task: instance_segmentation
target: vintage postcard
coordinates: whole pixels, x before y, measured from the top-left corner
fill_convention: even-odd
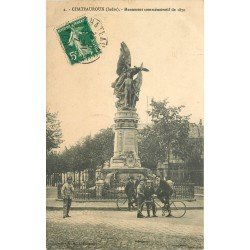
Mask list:
[[[204,170],[203,79],[203,0],[181,0],[175,1],[151,0],[139,0],[67,1],[47,0],[47,43],[47,100],[46,123],[46,173],[47,249],[203,249]]]

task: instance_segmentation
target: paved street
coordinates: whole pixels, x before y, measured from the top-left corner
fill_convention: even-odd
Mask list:
[[[158,218],[149,218],[137,219],[135,212],[119,211],[89,211],[71,211],[71,218],[62,219],[62,211],[47,211],[47,249],[141,249],[186,249],[190,248],[195,249],[203,249],[203,210],[191,210],[181,219],[160,217],[160,213]]]

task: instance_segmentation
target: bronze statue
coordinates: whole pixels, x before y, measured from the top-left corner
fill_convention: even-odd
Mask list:
[[[117,70],[116,72],[119,76],[114,83],[111,84],[114,89],[114,93],[118,99],[115,106],[119,109],[135,109],[136,102],[139,100],[139,95],[140,89],[142,82],[142,71],[149,71],[148,69],[144,68],[142,63],[140,67],[133,66],[135,67],[131,68],[131,57],[130,52],[128,48],[124,42],[121,42],[120,55],[117,65]],[[136,77],[134,80],[134,75]]]

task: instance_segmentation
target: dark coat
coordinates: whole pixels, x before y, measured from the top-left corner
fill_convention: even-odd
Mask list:
[[[134,194],[135,192],[135,190],[134,183],[129,181],[129,183],[128,181],[125,187],[125,192],[127,196],[130,196]]]
[[[156,191],[156,194],[159,196],[171,196],[173,192],[173,190],[166,181],[162,180],[160,180],[160,182],[159,186]]]
[[[146,184],[144,194],[145,195],[145,199],[150,199],[151,197],[155,192],[153,187],[151,186],[147,186]]]

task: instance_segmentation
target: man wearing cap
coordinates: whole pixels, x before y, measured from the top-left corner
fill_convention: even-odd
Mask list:
[[[160,177],[156,177],[156,187],[157,185],[156,193],[159,200],[163,203],[164,203],[164,207],[169,211],[169,215],[167,216],[171,216],[171,212],[169,206],[169,202],[170,198],[173,193],[173,190],[171,186],[164,180],[160,179]]]
[[[128,181],[125,187],[125,192],[127,196],[128,200],[128,210],[131,211],[131,207],[136,197],[135,196],[135,189],[133,179],[133,177],[130,177],[129,176]]]
[[[150,205],[152,206],[153,216],[153,217],[157,217],[156,214],[156,209],[154,201],[153,203],[152,194],[153,196],[155,192],[153,186],[152,187],[152,182],[149,178],[146,182],[145,191],[144,189],[145,200],[150,201],[152,201],[152,203],[147,202],[146,204],[147,208],[147,217],[150,217]]]
[[[72,182],[72,177],[67,177],[67,181],[62,187],[61,192],[63,200],[63,218],[70,217],[69,215],[69,211],[71,206],[72,198],[73,200],[74,188]]]

